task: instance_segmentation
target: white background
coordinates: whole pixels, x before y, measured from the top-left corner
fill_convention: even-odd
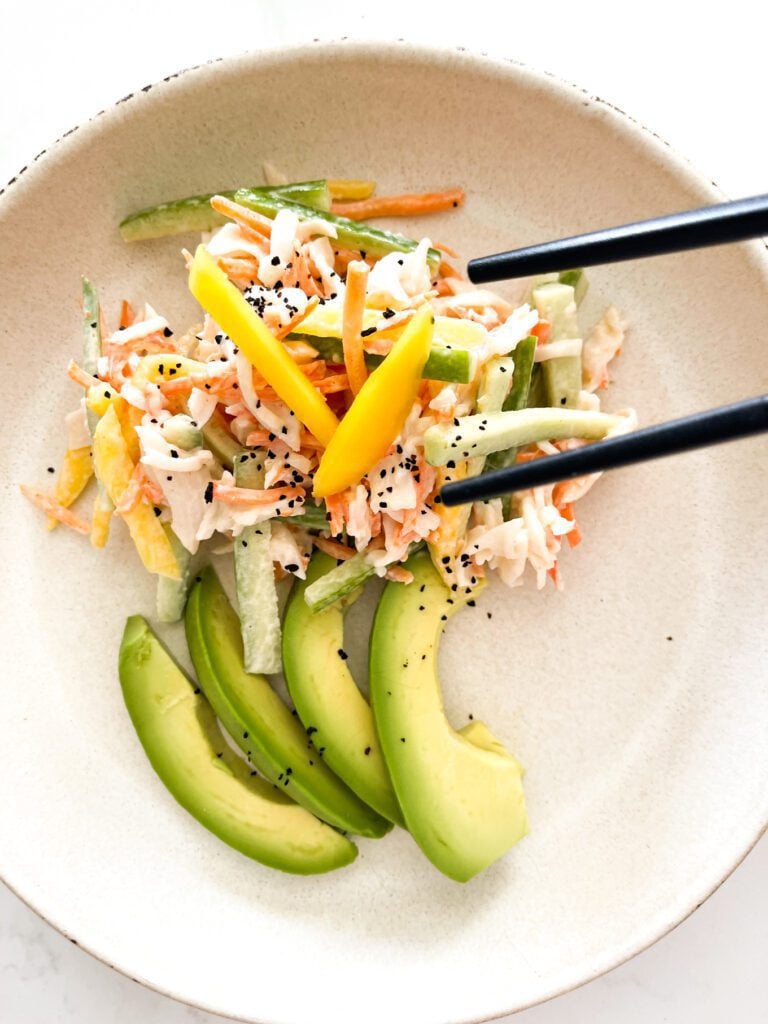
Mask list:
[[[684,0],[630,4],[550,0],[545,4],[471,2],[432,4],[394,0],[343,2],[256,0],[156,0],[13,3],[3,0],[0,34],[0,181],[4,182],[50,141],[125,94],[182,67],[220,56],[314,37],[408,38],[421,43],[460,45],[512,57],[561,76],[618,105],[656,131],[733,197],[768,191],[768,147],[765,130],[765,42],[768,17],[764,3],[731,0],[712,13],[710,5]],[[732,1016],[742,1024],[762,1021],[768,1001],[768,844],[764,841],[700,911],[646,953],[589,986],[517,1016],[514,1024],[615,1024],[718,1024]],[[0,1024],[209,1024],[218,1018],[184,1007],[136,985],[75,949],[0,886]]]

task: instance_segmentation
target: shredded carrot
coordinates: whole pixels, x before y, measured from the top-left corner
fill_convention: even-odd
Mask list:
[[[342,340],[344,360],[350,387],[354,395],[358,394],[367,378],[367,370],[365,364],[363,342],[361,335],[364,319],[367,283],[369,271],[367,264],[361,261],[353,261],[348,265],[343,309],[342,330]]]
[[[432,247],[444,253],[453,258],[457,259],[461,258],[459,254],[454,248],[447,244],[440,242],[433,242]]]
[[[216,261],[219,266],[231,281],[239,287],[244,289],[253,284],[258,277],[258,261],[252,257],[241,257],[219,256]]]
[[[19,487],[25,497],[37,507],[61,523],[84,535],[90,534],[91,530],[90,525],[82,519],[60,504],[49,494],[40,489],[23,484]]]
[[[349,389],[349,380],[346,373],[341,373],[330,375],[320,380],[315,381],[315,386],[320,393],[325,395],[341,391],[345,391]]]
[[[211,206],[217,212],[235,221],[240,227],[248,230],[261,238],[271,238],[272,221],[258,213],[230,200],[223,196],[217,195],[211,198]]]
[[[343,491],[337,494],[329,495],[326,499],[326,507],[329,518],[329,529],[332,534],[336,535],[342,532],[349,512],[348,495],[348,491]]]
[[[319,298],[316,296],[312,296],[307,303],[303,312],[298,312],[283,326],[274,332],[277,337],[282,340],[293,331],[312,313],[319,303]],[[317,354],[316,350],[312,350],[316,356]]]
[[[354,556],[357,552],[352,548],[321,536],[316,536],[314,539],[315,546],[328,555],[337,559],[346,560]]]
[[[377,217],[391,217],[420,215],[448,210],[457,207],[464,202],[464,189],[451,189],[442,192],[371,197],[363,200],[347,202],[342,201],[332,202],[332,212],[358,221]]]
[[[576,522],[573,504],[573,501],[563,505],[559,510],[562,517],[574,524],[574,528],[566,535],[571,547],[575,547],[582,541],[582,533]]]
[[[273,447],[277,446],[278,450],[288,450],[288,446],[278,439],[270,440],[270,432],[265,429],[260,429],[251,432],[247,435],[245,443],[247,447]],[[324,446],[306,430],[302,430],[300,445],[301,449],[306,449],[321,450]]]
[[[284,499],[288,500],[298,498],[303,498],[305,493],[303,488],[289,486],[258,490],[227,485],[216,482],[213,488],[213,494],[216,499],[227,504],[250,506],[269,505]]]
[[[71,359],[67,367],[67,375],[76,383],[87,389],[100,383],[99,379],[86,372]]]
[[[460,280],[466,280],[460,272],[445,260],[441,260],[438,270],[440,276],[444,278],[452,278]]]
[[[560,585],[561,578],[560,575],[559,566],[557,562],[551,568],[547,570],[547,574],[559,588]]]
[[[142,488],[138,479],[134,476],[122,494],[119,501],[115,506],[114,513],[118,515],[125,515],[130,513],[137,507],[141,500],[143,495]]]
[[[128,300],[122,300],[119,321],[119,328],[125,328],[131,326],[134,322],[135,317],[134,312]]]
[[[549,339],[551,329],[551,325],[549,321],[545,319],[540,319],[538,323],[531,329],[531,334],[537,338],[537,345],[545,344]]]
[[[395,565],[388,567],[385,575],[388,580],[408,584],[412,583],[414,577],[412,572],[399,565]]]

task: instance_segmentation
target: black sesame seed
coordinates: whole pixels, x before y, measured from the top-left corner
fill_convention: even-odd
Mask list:
[[[55,468],[51,466],[50,466],[48,467],[47,468],[47,472],[52,474],[55,473]]]
[[[366,747],[364,751],[364,755],[367,756],[369,755],[371,751],[371,747],[369,746],[367,747]]]
[[[167,326],[163,328],[163,333],[166,338],[170,337],[173,335],[173,331]]]
[[[162,511],[159,507],[155,506],[153,508],[154,514],[158,517],[161,515]]]
[[[347,652],[341,647],[337,652],[339,657],[342,661],[346,661],[349,656]]]
[[[211,503],[213,500],[213,482],[210,480],[205,489],[204,495],[204,499],[206,503]]]

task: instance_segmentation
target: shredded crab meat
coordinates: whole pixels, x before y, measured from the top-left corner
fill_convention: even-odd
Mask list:
[[[424,434],[430,426],[472,413],[476,408],[481,368],[494,357],[512,355],[522,339],[536,332],[535,362],[581,355],[582,387],[576,405],[583,410],[600,411],[600,391],[610,383],[609,366],[622,347],[628,324],[612,306],[585,337],[551,340],[535,309],[474,285],[442,259],[437,270],[429,266],[430,239],[422,238],[410,252],[392,252],[380,258],[338,245],[336,227],[319,217],[300,218],[285,208],[272,220],[220,195],[211,204],[228,222],[202,239],[210,254],[334,412],[342,416],[362,382],[318,342],[295,341],[304,319],[341,324],[345,354],[351,329],[343,323],[350,265],[368,277],[360,287],[368,329],[360,332],[365,351],[387,356],[404,326],[425,302],[451,322],[440,329],[471,341],[476,374],[468,384],[423,380],[402,430],[381,459],[358,482],[325,500],[326,520],[309,532],[291,519],[303,513],[324,448],[210,315],[178,337],[150,304],[134,309],[124,300],[111,330],[106,328],[96,378],[71,362],[67,374],[90,394],[65,420],[69,450],[91,447],[86,408],[97,410],[107,388],[119,403],[121,426],[137,453],[135,471],[115,510],[122,515],[148,501],[190,554],[212,537],[229,552],[244,528],[265,521],[272,523],[270,549],[277,579],[288,573],[304,578],[313,546],[341,560],[361,552],[379,576],[407,584],[412,576],[403,564],[417,544],[428,543],[436,553],[449,538],[451,582],[470,589],[491,571],[513,588],[532,576],[540,588],[549,580],[562,587],[558,561],[565,538],[574,546],[581,536],[572,505],[591,490],[600,473],[515,494],[510,507],[497,500],[476,503],[460,522],[440,506],[439,489],[445,478],[424,460]],[[234,442],[258,453],[265,469],[261,489],[241,488],[208,446],[186,450],[168,442],[163,424],[178,414],[188,415],[200,430],[212,421]],[[23,493],[47,513],[84,534],[92,528],[44,491],[28,487]],[[518,459],[541,458],[583,446],[587,441],[571,439],[526,446]],[[629,409],[608,437],[634,429],[638,418]],[[159,365],[166,354],[183,357],[170,372]],[[456,320],[468,322],[467,331],[456,330]],[[447,245],[436,247],[455,257]]]
[[[271,524],[270,547],[270,556],[284,571],[301,579],[306,579],[306,569],[312,549],[312,539],[305,531],[294,528],[289,528],[286,524],[276,521]]]
[[[605,388],[610,382],[608,368],[610,363],[619,352],[622,346],[627,328],[627,324],[614,307],[610,306],[585,339],[582,352],[583,382],[586,390],[592,392],[599,388]]]
[[[367,286],[367,298],[369,307],[403,310],[412,305],[414,298],[423,296],[430,289],[431,281],[428,261],[429,239],[424,238],[419,243],[416,249],[409,253],[389,253],[375,263],[369,275]]]

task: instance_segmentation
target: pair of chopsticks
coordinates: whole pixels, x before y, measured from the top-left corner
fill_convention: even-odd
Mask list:
[[[469,279],[478,284],[504,279],[549,273],[577,266],[584,267],[674,253],[768,235],[768,194],[628,224],[471,260],[468,265]],[[442,501],[449,506],[493,498],[510,492],[560,481],[725,442],[768,431],[768,394],[594,443],[578,449],[520,464],[446,485],[441,491]]]

